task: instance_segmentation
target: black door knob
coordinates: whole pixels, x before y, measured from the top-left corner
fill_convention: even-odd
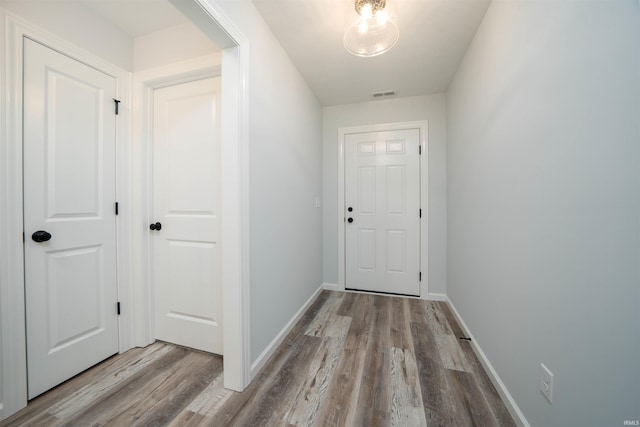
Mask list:
[[[151,230],[161,230],[162,226],[160,222],[156,222],[155,224],[151,224],[150,227]]]
[[[348,207],[348,211],[351,212],[353,211],[353,208],[352,207]]]
[[[39,243],[47,241],[51,239],[52,235],[46,231],[40,230],[35,232],[32,235],[32,240],[35,242]]]
[[[346,220],[350,223],[354,222],[353,221],[353,218],[350,217]]]

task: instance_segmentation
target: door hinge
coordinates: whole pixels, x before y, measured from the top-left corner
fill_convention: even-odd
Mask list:
[[[25,232],[23,231],[22,235],[23,239],[23,244],[25,241]]]
[[[121,313],[121,306],[120,302],[117,302],[117,315],[120,315]]]
[[[117,202],[115,202],[115,215],[118,215],[119,213],[119,203]]]
[[[419,272],[419,281],[423,280],[422,279],[422,274],[423,273]]]
[[[121,101],[114,98],[113,99],[113,100],[115,104],[115,115],[118,115],[119,113],[119,104]]]
[[[422,209],[419,209],[419,216],[421,219],[422,215]]]
[[[422,148],[420,144],[419,146],[419,155],[423,154],[422,153]]]

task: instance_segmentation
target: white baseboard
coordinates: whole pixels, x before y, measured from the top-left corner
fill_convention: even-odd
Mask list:
[[[511,415],[519,426],[526,427],[530,427],[530,425],[505,385],[500,378],[483,351],[478,342],[474,337],[452,302],[445,294],[446,301],[451,308],[454,315],[467,337],[471,338],[471,344],[472,348],[478,357],[481,363],[506,406]]]
[[[427,300],[436,301],[447,301],[447,296],[446,294],[434,293],[429,293],[427,296]]]
[[[324,290],[335,291],[340,291],[339,286],[338,284],[328,283],[324,283],[321,285]]]
[[[250,372],[251,381],[273,354],[300,318],[319,295],[324,288],[324,284],[321,284],[318,288],[295,314],[272,341],[251,365]]]

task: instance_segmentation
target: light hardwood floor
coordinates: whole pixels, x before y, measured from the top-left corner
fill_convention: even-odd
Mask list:
[[[267,364],[242,394],[225,390],[222,385],[222,357],[158,342],[144,349],[135,349],[111,358],[35,399],[26,408],[0,424],[10,426],[364,426],[511,426],[515,424],[467,341],[461,340],[462,332],[446,303],[373,295],[323,291],[297,324]]]

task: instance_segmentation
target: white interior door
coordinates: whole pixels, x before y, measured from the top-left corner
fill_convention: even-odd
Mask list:
[[[25,274],[28,380],[28,395],[32,398],[113,354],[118,352],[116,260],[115,179],[115,120],[114,102],[116,83],[114,78],[28,39],[24,41],[24,184]],[[51,236],[49,240],[35,242],[46,237],[45,232]]]
[[[345,288],[352,289],[418,296],[420,292],[420,183],[419,129],[347,134],[344,141],[345,161]]]
[[[149,231],[154,234],[155,335],[158,339],[222,355],[222,300],[220,279],[219,246],[220,227],[219,208],[220,180],[219,153],[220,79],[216,77],[178,84],[154,90],[153,197],[154,224],[158,223],[162,228]]]

